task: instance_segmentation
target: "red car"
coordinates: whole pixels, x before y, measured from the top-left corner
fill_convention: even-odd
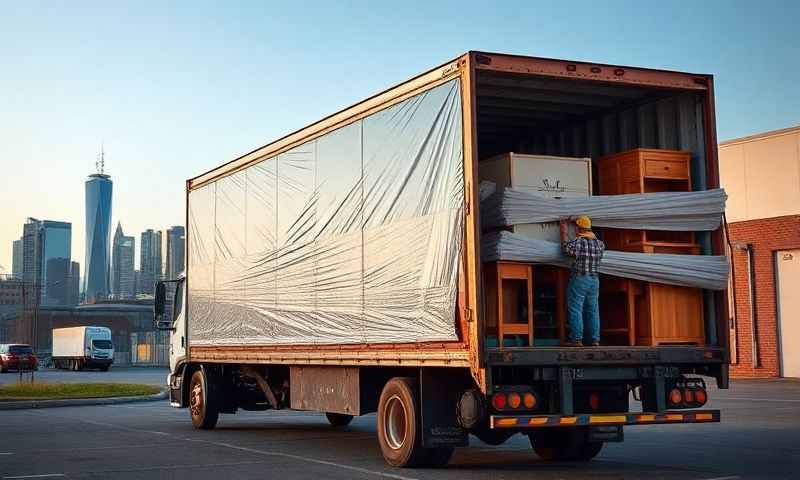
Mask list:
[[[12,369],[17,370],[38,370],[38,360],[30,345],[20,344],[2,344],[0,347],[0,373],[5,373]]]

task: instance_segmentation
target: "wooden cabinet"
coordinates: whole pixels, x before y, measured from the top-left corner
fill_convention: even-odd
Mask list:
[[[495,334],[499,349],[507,346],[506,337],[519,337],[526,345],[512,344],[516,346],[528,346],[533,345],[534,332],[533,325],[533,268],[531,264],[512,262],[492,262],[483,264],[484,285],[487,316],[485,325],[487,334]]]
[[[690,163],[691,153],[684,151],[641,149],[636,149],[598,159],[598,182],[600,195],[631,194],[670,191],[691,191]],[[699,247],[692,232],[681,232],[611,229],[604,229],[604,239],[609,249],[650,253],[699,254]]]
[[[568,270],[554,266],[502,261],[484,263],[482,268],[484,279],[484,295],[487,314],[485,324],[489,347],[530,346],[558,346],[565,340],[566,308],[566,287],[569,276]]]
[[[601,336],[612,343],[646,345],[673,344],[704,344],[702,293],[700,289],[604,277],[604,285],[601,289]],[[636,149],[600,158],[597,163],[599,194],[608,195],[691,190],[690,162],[691,153],[683,151],[644,149]],[[646,253],[699,254],[700,250],[692,232],[655,231],[624,229],[603,229],[603,237],[608,249]]]

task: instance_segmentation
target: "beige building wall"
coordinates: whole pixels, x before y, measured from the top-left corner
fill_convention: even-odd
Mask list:
[[[729,223],[748,220],[800,214],[800,126],[723,142],[719,146],[719,156],[721,183],[728,195],[726,215]]]

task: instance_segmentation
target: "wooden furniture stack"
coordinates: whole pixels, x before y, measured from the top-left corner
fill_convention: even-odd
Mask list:
[[[601,337],[604,343],[620,342],[628,345],[705,344],[701,289],[645,282],[618,278],[604,277],[601,283]],[[600,158],[598,164],[599,195],[607,195],[691,190],[690,162],[691,154],[684,151],[645,149],[635,149]],[[604,229],[603,236],[607,249],[646,253],[699,254],[700,250],[693,232],[679,232],[621,229]]]
[[[592,162],[590,158],[565,157],[509,152],[481,160],[479,164],[479,175],[481,180],[494,182],[498,190],[508,187],[543,197],[553,198],[584,197],[591,195],[592,181]],[[532,266],[533,299],[533,327],[535,331],[529,344],[539,346],[559,345],[565,339],[566,307],[566,289],[569,273],[567,269],[539,264]],[[522,224],[508,227],[515,234],[532,239],[560,242],[560,234],[557,222],[542,224]],[[485,280],[485,285],[492,284],[494,289],[498,284],[496,274]],[[497,302],[495,293],[487,293],[487,302]],[[488,271],[493,272],[497,270],[496,266],[487,265]],[[498,334],[498,342],[503,343]]]

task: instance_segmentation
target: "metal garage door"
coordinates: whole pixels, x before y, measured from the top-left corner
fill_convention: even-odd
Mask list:
[[[782,357],[781,362],[781,372],[783,377],[800,377],[800,250],[776,251],[776,260],[779,327]]]

